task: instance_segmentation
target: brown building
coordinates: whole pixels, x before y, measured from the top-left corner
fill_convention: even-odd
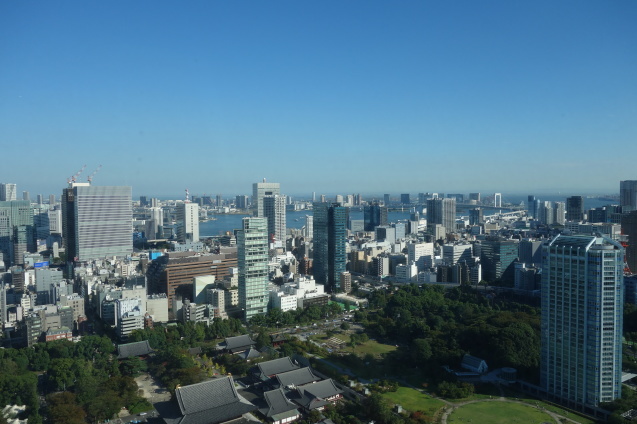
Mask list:
[[[236,249],[226,249],[220,254],[204,254],[192,252],[170,252],[154,260],[149,266],[147,274],[149,293],[153,294],[166,293],[168,300],[168,304],[170,308],[176,292],[190,299],[192,295],[192,289],[193,277],[208,275],[214,275],[217,281],[222,280],[226,275],[230,275],[230,269],[238,266]]]

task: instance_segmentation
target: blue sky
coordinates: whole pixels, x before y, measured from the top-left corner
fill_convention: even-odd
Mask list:
[[[68,178],[86,163],[85,176],[101,164],[95,185],[133,185],[134,195],[180,195],[186,187],[194,194],[251,194],[251,184],[264,178],[280,183],[287,194],[331,193],[470,192],[617,192],[620,179],[637,179],[637,1],[299,1],[52,1],[0,1],[0,182],[13,182],[33,193],[60,193]]]

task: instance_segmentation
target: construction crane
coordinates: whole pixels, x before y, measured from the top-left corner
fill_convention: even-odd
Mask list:
[[[95,171],[90,175],[87,177],[87,181],[90,183],[91,183],[93,178],[99,171],[102,167],[102,165],[99,165]]]
[[[83,165],[81,169],[75,174],[68,179],[67,178],[67,183],[75,183],[80,174],[83,172],[86,167],[86,165]]]

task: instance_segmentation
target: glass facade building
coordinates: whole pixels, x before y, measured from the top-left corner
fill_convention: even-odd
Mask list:
[[[347,245],[347,228],[349,209],[338,203],[314,203],[313,232],[313,243],[314,249],[313,272],[314,278],[317,283],[326,285],[326,289],[330,291],[340,291],[340,274],[346,271],[347,255],[346,249]]]
[[[268,285],[268,230],[266,218],[249,218],[242,219],[242,229],[237,232],[239,283],[239,305],[243,309],[245,319],[249,320],[253,316],[266,313],[269,298]]]

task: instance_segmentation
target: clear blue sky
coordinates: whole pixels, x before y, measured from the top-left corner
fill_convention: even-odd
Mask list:
[[[0,2],[0,182],[17,182],[19,191],[60,194],[70,176],[87,163],[85,175],[102,163],[95,185],[133,185],[134,195],[181,194],[186,187],[194,194],[251,194],[251,184],[264,178],[281,183],[283,193],[481,192],[617,192],[620,179],[637,179],[637,1],[599,1],[311,1],[43,1],[7,0]]]

